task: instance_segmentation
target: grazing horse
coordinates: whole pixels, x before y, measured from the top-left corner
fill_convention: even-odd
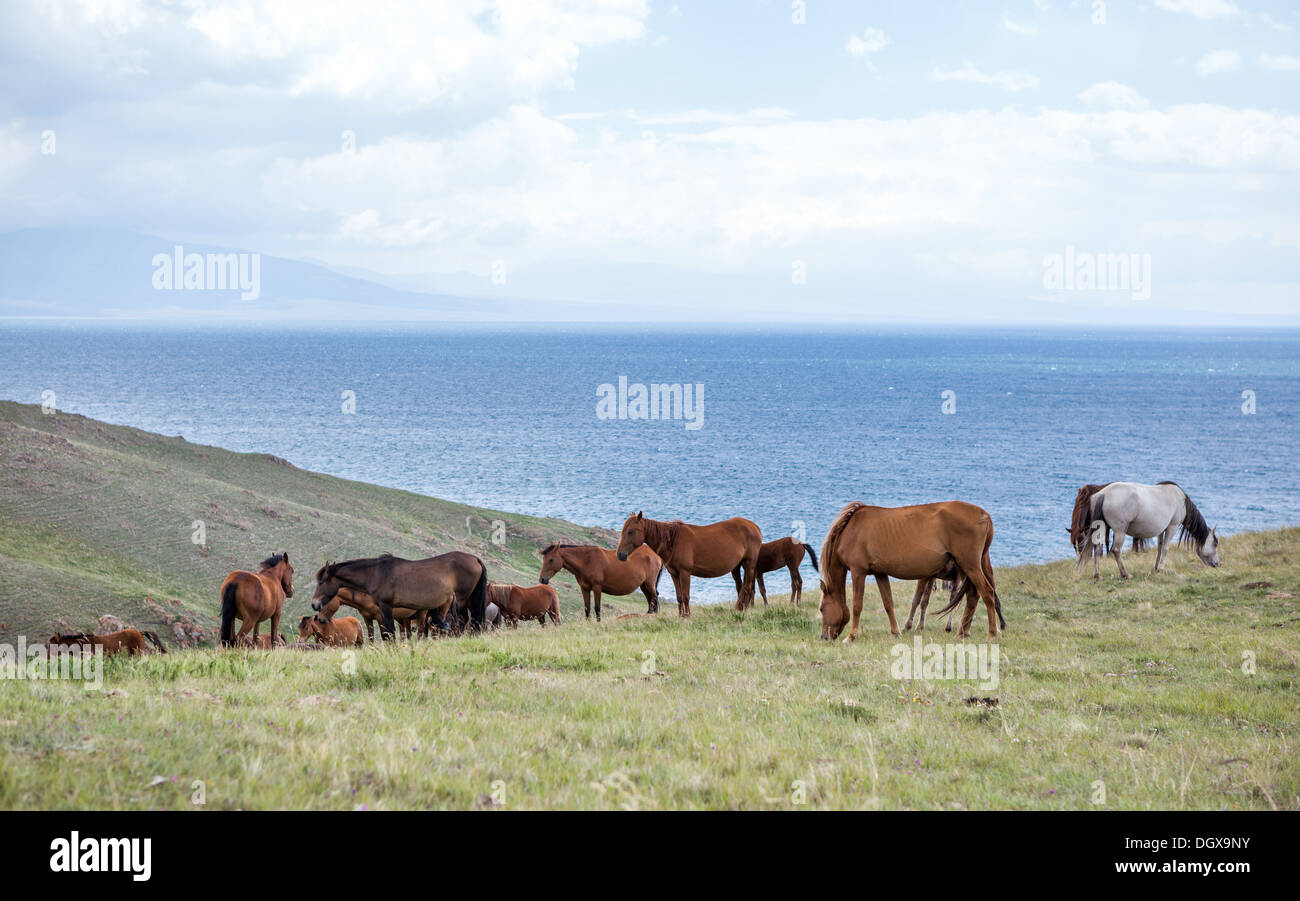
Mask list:
[[[305,642],[311,637],[315,637],[319,643],[335,647],[364,646],[361,620],[350,616],[326,619],[318,613],[301,617],[299,625],[299,642]]]
[[[1093,545],[1094,579],[1100,579],[1100,560],[1108,537],[1113,532],[1109,553],[1116,559],[1121,579],[1131,578],[1120,555],[1127,534],[1142,539],[1158,538],[1154,572],[1162,572],[1168,550],[1176,532],[1178,543],[1191,545],[1202,562],[1211,567],[1219,567],[1217,529],[1211,528],[1189,496],[1174,481],[1163,481],[1155,485],[1126,482],[1112,482],[1092,494],[1088,501],[1089,535],[1082,537],[1076,546],[1081,564],[1086,541]]]
[[[692,575],[711,579],[731,572],[737,588],[736,610],[744,611],[753,604],[757,560],[762,543],[761,531],[751,520],[734,518],[702,526],[677,521],[665,522],[646,518],[639,512],[625,520],[616,554],[620,561],[627,561],[634,550],[644,544],[650,546],[662,560],[674,581],[680,616],[689,617],[690,579]]]
[[[514,585],[501,583],[488,583],[488,594],[490,601],[498,607],[506,622],[513,628],[517,628],[519,619],[537,619],[544,629],[547,616],[557,625],[561,622],[559,612],[557,593],[553,587],[543,584],[526,588]]]
[[[316,586],[311,608],[318,611],[341,587],[364,591],[378,603],[381,614],[381,637],[389,641],[394,636],[393,607],[404,607],[416,610],[441,611],[453,603],[467,604],[471,629],[478,631],[483,627],[485,617],[487,576],[485,564],[477,557],[466,552],[455,551],[438,556],[413,561],[386,554],[376,557],[326,564],[316,574]]]
[[[842,509],[830,527],[822,549],[821,614],[823,639],[837,638],[850,618],[846,595],[846,577],[852,575],[853,587],[852,625],[845,642],[856,640],[867,575],[875,577],[892,635],[898,636],[889,577],[920,582],[942,577],[954,564],[970,585],[970,590],[956,591],[951,605],[940,613],[949,613],[964,596],[968,600],[958,637],[969,637],[971,621],[977,605],[976,593],[984,599],[988,615],[989,638],[997,638],[999,620],[1005,628],[988,553],[993,537],[993,522],[985,510],[959,500],[887,509],[854,501]]]
[[[261,622],[269,618],[271,634],[277,634],[284,598],[293,596],[292,569],[287,552],[268,557],[262,561],[259,572],[240,571],[232,572],[223,580],[220,591],[221,605],[221,621],[220,642],[222,647],[230,647],[236,642],[232,624],[236,618],[241,619],[240,638],[252,631],[253,641],[257,640]]]
[[[593,595],[597,623],[601,618],[601,594],[620,596],[631,594],[639,588],[647,600],[649,613],[657,613],[659,605],[657,585],[664,569],[661,559],[648,546],[642,545],[629,554],[626,561],[622,561],[614,551],[592,546],[565,544],[552,544],[540,552],[543,559],[538,581],[545,586],[560,570],[567,570],[573,574],[582,594],[586,616],[590,619]]]
[[[323,603],[319,611],[328,619],[332,619],[341,605],[347,605],[358,610],[365,622],[369,641],[374,641],[374,623],[382,617],[379,606],[371,596],[363,591],[341,586],[331,599]],[[412,634],[412,623],[420,612],[410,608],[396,607],[393,611],[393,617],[403,639],[410,639]]]
[[[125,629],[101,635],[86,632],[66,633],[57,633],[49,639],[48,644],[55,645],[92,647],[96,645],[103,646],[105,655],[123,653],[134,656],[150,652],[150,644],[161,654],[168,653],[155,632],[148,630],[140,630],[133,628]]]
[[[799,571],[805,552],[811,557],[811,563],[816,572],[819,568],[816,553],[810,545],[796,541],[791,537],[787,537],[762,544],[756,566],[757,584],[765,605],[768,604],[763,574],[785,567],[789,569],[791,584],[791,602],[797,606],[800,602],[802,590],[802,579]]]

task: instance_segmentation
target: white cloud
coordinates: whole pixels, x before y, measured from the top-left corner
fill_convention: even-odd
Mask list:
[[[1156,7],[1167,11],[1188,14],[1198,19],[1205,20],[1210,20],[1235,17],[1240,14],[1240,9],[1230,0],[1154,0]]]
[[[1201,75],[1222,74],[1237,71],[1240,67],[1240,54],[1234,50],[1217,50],[1206,54],[1196,63],[1196,71]]]
[[[860,58],[880,51],[886,46],[887,40],[884,32],[874,28],[867,28],[861,35],[855,34],[851,35],[846,43],[846,50],[852,56]]]
[[[1012,33],[1024,36],[1031,36],[1036,34],[1038,30],[1036,26],[1020,24],[1012,20],[1004,14],[1002,21],[1002,28]]]
[[[1259,62],[1262,68],[1277,71],[1295,71],[1300,70],[1300,57],[1285,55],[1273,55],[1265,53],[1260,56]]]
[[[932,80],[942,82],[950,81],[995,86],[1007,92],[1019,92],[1038,85],[1038,79],[1031,74],[1013,71],[1002,71],[992,74],[986,73],[967,63],[959,70],[945,71],[936,67],[932,72]]]
[[[1095,84],[1079,94],[1079,98],[1090,108],[1103,110],[1112,109],[1141,110],[1149,107],[1150,103],[1131,87],[1112,81]]]

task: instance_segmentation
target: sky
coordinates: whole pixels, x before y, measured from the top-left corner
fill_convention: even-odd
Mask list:
[[[0,41],[0,228],[114,228],[310,261],[406,289],[529,300],[539,318],[829,321],[1300,323],[1300,4],[1257,0],[922,2],[551,0],[476,2],[285,0],[270,4],[197,0],[9,0]],[[1105,265],[1111,279],[1098,288],[1081,273]]]

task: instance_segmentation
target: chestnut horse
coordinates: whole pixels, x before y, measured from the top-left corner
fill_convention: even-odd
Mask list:
[[[322,604],[320,611],[328,619],[332,619],[337,612],[341,604],[352,607],[360,613],[365,622],[369,640],[374,642],[374,623],[382,617],[379,606],[370,595],[360,590],[344,587],[340,587],[331,599]],[[396,607],[393,611],[393,617],[403,639],[410,639],[412,634],[412,626],[420,612],[410,608]]]
[[[567,570],[573,574],[582,594],[586,616],[590,619],[594,595],[596,621],[601,621],[601,594],[620,596],[631,594],[639,588],[647,600],[649,613],[657,613],[659,605],[657,585],[664,569],[661,559],[647,546],[638,547],[622,562],[614,551],[593,546],[564,544],[552,544],[540,552],[543,559],[538,581],[545,586],[560,570]]]
[[[761,544],[757,565],[757,585],[766,606],[768,602],[763,577],[764,573],[772,572],[784,567],[789,571],[791,583],[791,602],[796,605],[800,603],[803,584],[799,569],[806,552],[810,556],[812,565],[816,572],[819,568],[816,553],[810,545],[796,541],[790,536]]]
[[[537,619],[544,629],[547,616],[557,625],[561,622],[559,612],[557,591],[549,585],[539,585],[526,588],[504,583],[489,583],[487,591],[490,602],[498,607],[506,622],[513,628],[517,628],[519,619]]]
[[[309,637],[315,637],[318,643],[335,647],[364,646],[361,620],[349,616],[332,619],[326,619],[319,613],[301,617],[299,625],[299,642],[306,642]]]
[[[487,577],[485,564],[477,557],[466,552],[455,551],[422,560],[409,560],[386,554],[376,557],[326,564],[316,574],[316,586],[311,607],[317,611],[343,587],[364,591],[378,603],[381,614],[381,636],[385,641],[394,638],[393,607],[405,607],[420,611],[444,611],[451,603],[467,605],[470,626],[475,632],[482,628],[485,619]]]
[[[220,589],[221,607],[220,645],[228,648],[235,643],[233,624],[236,617],[242,621],[238,635],[242,638],[252,630],[253,641],[257,642],[261,621],[269,619],[272,635],[277,634],[284,598],[293,596],[292,569],[287,552],[268,557],[262,561],[259,572],[240,571],[232,572],[224,579]]]
[[[989,638],[997,638],[1001,610],[993,579],[989,550],[993,537],[993,522],[985,510],[959,500],[887,509],[854,501],[842,509],[830,527],[822,549],[821,614],[823,639],[838,638],[849,618],[845,581],[850,574],[853,581],[852,625],[845,642],[856,640],[867,575],[875,577],[892,635],[899,636],[889,578],[920,581],[943,577],[953,563],[973,588],[954,592],[953,602],[941,614],[949,612],[965,596],[967,605],[958,635],[968,638],[978,596],[984,599],[988,615]]]
[[[761,532],[756,524],[744,518],[734,518],[702,526],[677,521],[665,522],[646,518],[639,512],[625,520],[617,550],[618,560],[627,561],[634,550],[644,544],[650,546],[663,561],[674,581],[680,616],[689,617],[690,576],[713,578],[731,573],[737,588],[736,610],[745,610],[753,604],[756,565],[762,541]]]
[[[87,632],[65,633],[57,633],[49,639],[48,645],[83,646],[103,645],[105,655],[124,653],[134,656],[149,652],[149,643],[159,652],[166,655],[167,651],[154,631],[127,628],[99,636]]]

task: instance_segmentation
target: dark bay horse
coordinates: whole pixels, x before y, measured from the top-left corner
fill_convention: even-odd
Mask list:
[[[846,595],[846,577],[852,575],[853,588],[852,626],[845,642],[856,640],[867,575],[875,576],[892,635],[899,636],[889,578],[920,581],[943,577],[953,564],[970,585],[969,590],[957,590],[950,606],[939,613],[948,613],[964,596],[967,604],[958,637],[968,637],[978,596],[984,599],[988,614],[989,638],[997,638],[1000,620],[1004,626],[988,553],[993,537],[993,523],[986,510],[958,500],[938,503],[893,508],[875,507],[854,501],[843,508],[830,527],[822,549],[822,639],[836,639],[850,618]]]
[[[736,610],[744,611],[753,604],[757,560],[762,542],[761,532],[755,523],[741,517],[701,526],[677,521],[665,522],[646,518],[639,512],[625,520],[617,550],[618,560],[627,561],[634,550],[644,544],[650,546],[663,561],[673,579],[679,606],[679,616],[690,616],[689,597],[691,575],[712,578],[732,573],[737,589]]]
[[[544,629],[548,615],[556,626],[561,622],[558,604],[558,595],[553,587],[543,584],[527,587],[501,583],[488,583],[488,595],[491,603],[499,608],[504,619],[512,628],[517,628],[520,619],[537,619]]]
[[[630,553],[625,561],[620,560],[616,552],[593,546],[562,544],[553,544],[541,551],[542,561],[539,582],[544,585],[561,570],[567,570],[573,574],[581,591],[587,618],[591,616],[592,599],[594,595],[596,621],[601,621],[601,594],[620,596],[631,594],[639,588],[647,600],[649,613],[657,613],[659,605],[657,586],[664,568],[660,557],[647,546],[643,545]]]
[[[221,605],[221,620],[220,643],[222,647],[231,647],[235,642],[233,623],[236,618],[241,619],[240,638],[251,632],[256,643],[262,620],[270,620],[271,635],[277,634],[284,598],[293,596],[292,569],[287,552],[268,557],[262,561],[259,572],[237,571],[230,573],[223,581],[220,591]]]
[[[803,584],[799,569],[806,552],[810,556],[812,565],[816,572],[819,568],[816,553],[810,545],[796,541],[790,536],[762,544],[757,563],[757,585],[765,605],[768,604],[763,575],[785,567],[789,571],[791,583],[791,602],[796,605],[800,603]]]
[[[316,587],[311,606],[317,611],[343,587],[363,591],[375,600],[381,611],[381,636],[385,641],[394,638],[393,607],[404,607],[419,611],[435,611],[461,604],[467,605],[470,627],[475,631],[481,630],[485,620],[487,575],[485,563],[477,557],[466,552],[455,551],[422,560],[409,560],[390,555],[326,564],[316,574]]]

